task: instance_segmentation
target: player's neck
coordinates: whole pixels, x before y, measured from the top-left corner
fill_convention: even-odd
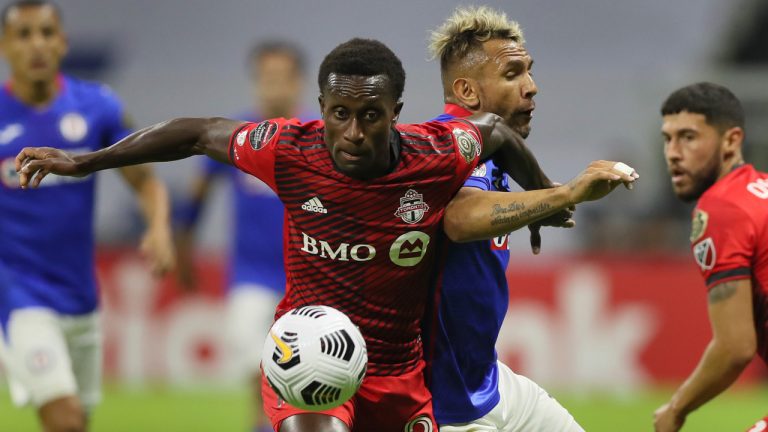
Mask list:
[[[13,95],[23,103],[30,106],[37,107],[42,107],[51,103],[58,93],[60,87],[59,80],[55,79],[50,81],[30,81],[14,78],[10,82],[10,89]]]
[[[738,168],[745,164],[744,158],[740,156],[735,157],[730,161],[728,163],[724,164],[718,176],[717,180],[719,180],[726,176],[733,171]]]

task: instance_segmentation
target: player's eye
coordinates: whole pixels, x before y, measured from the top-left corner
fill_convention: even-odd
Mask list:
[[[348,114],[346,110],[341,109],[337,108],[333,112],[334,117],[339,120],[345,120],[348,118]]]
[[[45,27],[42,29],[42,33],[45,38],[49,38],[53,36],[55,34],[55,30],[51,27]]]
[[[23,28],[18,31],[18,37],[19,37],[23,39],[27,39],[30,37],[31,33],[30,29],[28,28]]]
[[[379,119],[380,114],[376,111],[368,111],[364,114],[364,118],[366,121],[373,122]]]

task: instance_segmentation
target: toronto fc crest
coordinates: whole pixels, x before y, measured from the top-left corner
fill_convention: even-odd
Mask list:
[[[409,189],[404,196],[400,198],[400,206],[394,214],[408,224],[415,224],[422,220],[424,214],[429,210],[429,206],[423,201],[423,195],[411,189]]]

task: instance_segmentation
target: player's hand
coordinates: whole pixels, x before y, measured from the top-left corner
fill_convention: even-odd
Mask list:
[[[80,176],[85,174],[78,171],[77,163],[69,153],[58,149],[47,147],[38,147],[34,148],[28,147],[21,150],[15,160],[15,168],[19,175],[20,185],[22,188],[31,187],[35,188],[39,186],[40,182],[50,173],[61,175],[74,176]]]
[[[668,403],[658,408],[654,413],[654,426],[655,432],[676,432],[681,429],[685,421],[685,417],[680,415],[673,409],[669,403]]]
[[[147,230],[142,239],[140,247],[140,252],[148,261],[153,275],[159,277],[164,275],[174,268],[176,261],[175,250],[171,233],[165,226],[160,227],[153,227]]]
[[[570,189],[572,203],[578,203],[586,201],[593,201],[601,199],[612,191],[620,184],[624,184],[627,189],[632,189],[635,181],[639,176],[635,170],[622,163],[611,161],[600,160],[592,162],[582,173],[566,185]],[[621,166],[628,168],[626,172],[622,170]]]

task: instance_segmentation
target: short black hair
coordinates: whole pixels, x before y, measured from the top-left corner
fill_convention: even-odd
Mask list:
[[[371,39],[354,38],[337,46],[325,57],[319,69],[318,82],[322,94],[331,73],[365,76],[384,75],[388,77],[396,100],[401,99],[405,83],[405,72],[399,58],[386,45],[379,41]]]
[[[723,130],[735,127],[745,128],[745,116],[743,108],[738,98],[727,87],[708,82],[700,82],[683,87],[673,92],[663,103],[661,109],[662,116],[677,114],[684,111],[704,115],[708,124]]]
[[[49,0],[17,0],[10,3],[5,6],[0,13],[0,27],[5,30],[10,12],[13,8],[34,7],[52,6],[58,18],[61,19],[61,11],[59,6],[55,3]]]
[[[277,54],[289,56],[293,61],[298,71],[303,75],[306,70],[306,58],[303,51],[299,46],[288,41],[280,40],[267,40],[254,44],[251,49],[248,57],[249,61],[258,61],[268,55]]]

